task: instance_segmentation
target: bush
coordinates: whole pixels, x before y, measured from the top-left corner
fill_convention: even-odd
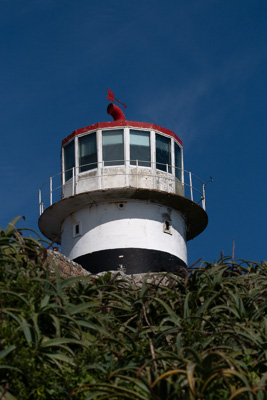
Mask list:
[[[39,239],[23,235],[24,230],[15,228],[16,219],[0,232],[0,399],[99,399],[169,400],[184,399],[254,399],[261,400],[266,399],[266,353],[267,319],[266,314],[267,264],[241,261],[237,262],[224,258],[215,264],[203,263],[198,267],[192,267],[184,277],[168,274],[162,274],[165,284],[160,284],[159,275],[152,284],[145,280],[141,286],[136,287],[133,283],[112,278],[110,272],[101,277],[93,276],[64,279],[56,272],[52,277],[46,265],[46,250]]]

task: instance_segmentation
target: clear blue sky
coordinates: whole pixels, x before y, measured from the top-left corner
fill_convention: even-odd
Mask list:
[[[0,0],[1,144],[0,148],[1,204],[0,226],[5,227],[15,215],[25,215],[26,221],[20,224],[38,230],[38,189],[45,180],[60,171],[60,141],[74,130],[94,123],[111,120],[107,113],[106,88],[110,88],[116,96],[127,103],[126,119],[154,123],[174,131],[183,140],[185,167],[206,181],[211,175],[215,182],[207,186],[207,208],[209,224],[205,232],[188,244],[189,264],[200,258],[211,261],[219,258],[221,249],[227,255],[231,255],[234,236],[236,244],[235,257],[260,261],[267,258],[267,227],[266,208],[267,204],[266,119],[266,72],[267,0],[137,0],[133,1],[81,0]]]

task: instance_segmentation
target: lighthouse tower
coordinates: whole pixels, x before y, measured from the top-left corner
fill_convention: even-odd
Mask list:
[[[62,253],[93,273],[123,268],[129,274],[175,270],[177,266],[187,266],[187,241],[192,239],[202,232],[207,225],[208,219],[205,209],[205,186],[194,174],[183,169],[183,148],[181,140],[174,132],[154,124],[126,120],[123,110],[111,102],[107,109],[110,120],[113,116],[113,121],[98,123],[76,130],[62,141],[62,171],[57,175],[49,179],[39,190],[39,207],[40,211],[39,226],[41,232],[50,240],[61,245]]]

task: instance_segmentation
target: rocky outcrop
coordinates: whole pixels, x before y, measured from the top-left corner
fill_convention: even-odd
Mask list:
[[[46,267],[50,269],[51,273],[54,273],[55,269],[55,265],[58,269],[59,273],[63,278],[67,278],[79,276],[86,276],[90,275],[90,273],[78,264],[62,254],[58,251],[54,250],[47,250],[47,253],[45,261]]]
[[[182,267],[179,267],[179,272],[177,266],[177,270],[174,274],[166,273],[148,273],[129,275],[125,274],[123,269],[108,271],[111,280],[116,280],[126,283],[131,283],[139,287],[143,282],[164,285],[162,286],[167,286],[177,278],[177,276],[185,279],[187,275],[186,269]],[[63,278],[78,277],[86,276],[91,275],[97,277],[103,276],[108,273],[105,271],[95,275],[92,274],[86,270],[80,265],[70,259],[62,254],[58,251],[54,250],[47,250],[47,253],[45,261],[46,267],[50,269],[51,273],[55,273],[55,265],[58,269],[59,273]]]

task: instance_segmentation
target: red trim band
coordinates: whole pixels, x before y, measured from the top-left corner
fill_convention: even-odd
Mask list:
[[[70,141],[73,137],[78,136],[84,133],[95,130],[99,129],[108,128],[122,127],[143,128],[158,131],[167,135],[173,137],[179,142],[181,146],[184,146],[182,142],[174,132],[165,128],[159,126],[152,123],[148,123],[132,121],[120,120],[118,121],[114,121],[98,123],[79,129],[78,129],[74,131],[64,139],[62,141],[62,146],[63,146]]]

